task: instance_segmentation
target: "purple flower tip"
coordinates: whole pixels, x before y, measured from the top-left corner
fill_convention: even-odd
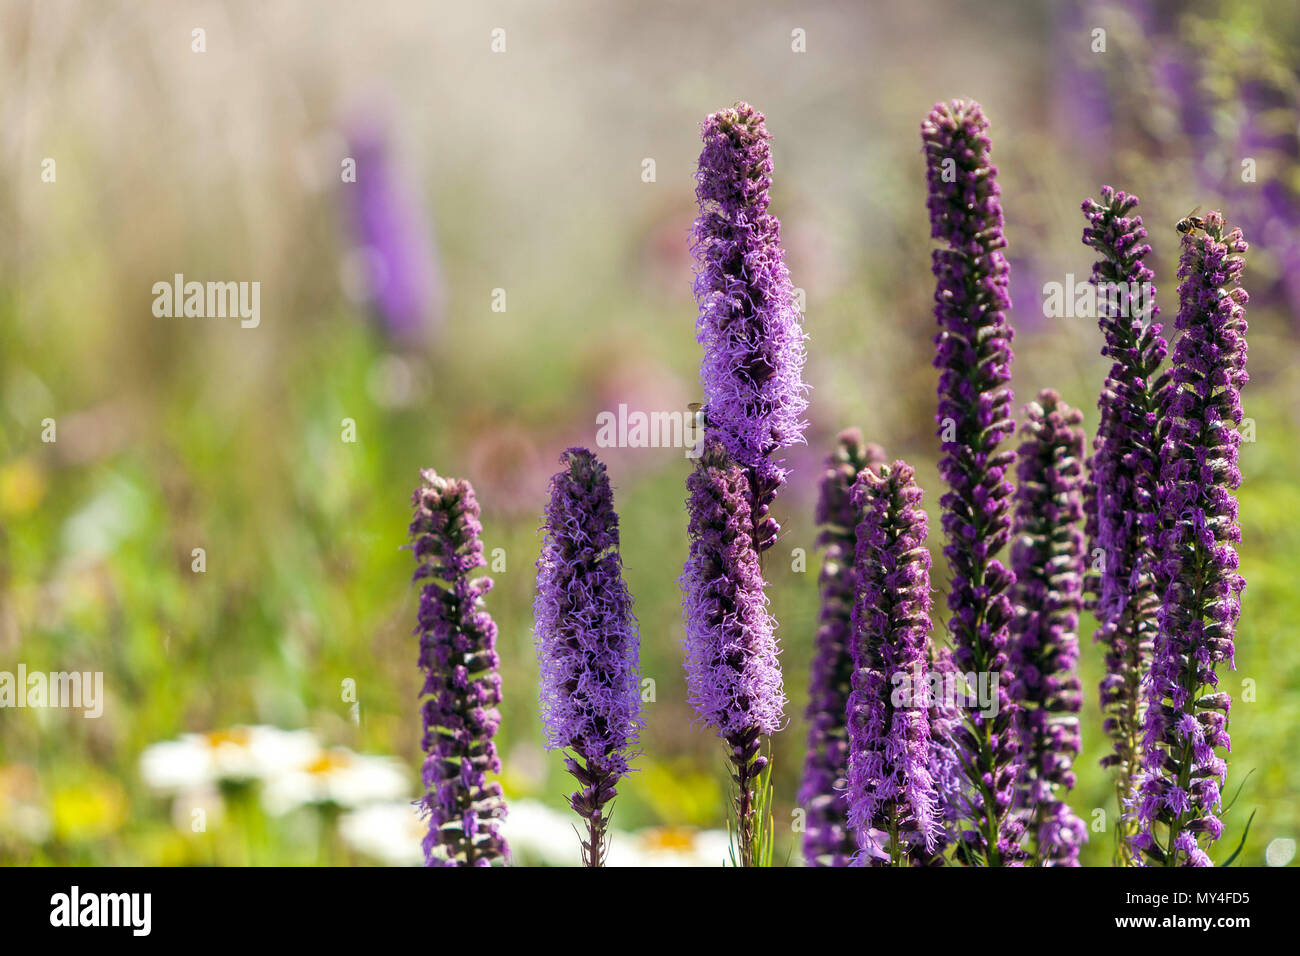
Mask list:
[[[805,357],[802,324],[780,241],[780,223],[768,210],[772,168],[769,137],[762,114],[743,103],[708,116],[702,127],[703,146],[696,175],[699,212],[692,233],[692,250],[698,264],[694,290],[698,306],[697,337],[704,351],[700,374],[707,404],[710,432],[724,444],[736,462],[750,471],[751,496],[759,551],[771,545],[777,531],[766,511],[787,474],[771,454],[803,441],[807,386],[800,379]]]

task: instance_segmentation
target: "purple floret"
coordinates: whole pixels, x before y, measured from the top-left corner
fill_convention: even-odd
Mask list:
[[[493,739],[500,724],[501,685],[495,644],[497,627],[483,607],[482,596],[493,586],[490,577],[469,578],[473,569],[484,565],[479,507],[472,487],[467,480],[443,478],[431,469],[421,471],[422,485],[413,495],[414,515],[409,530],[417,567],[412,580],[423,581],[416,632],[420,637],[419,663],[425,674],[421,708],[425,759],[422,776],[427,792],[420,802],[430,824],[423,845],[427,866],[488,866],[509,861],[509,851],[500,828],[507,812],[500,783],[486,779],[489,773],[500,773],[501,767]]]
[[[560,458],[565,467],[550,480],[550,498],[545,510],[543,548],[537,564],[537,595],[534,605],[542,714],[548,748],[569,750],[566,765],[583,786],[570,797],[570,805],[588,824],[589,834],[583,845],[584,862],[591,866],[602,866],[605,850],[605,804],[616,795],[616,784],[628,771],[629,748],[635,744],[641,726],[638,664],[639,638],[630,595],[622,578],[618,522],[606,468],[588,449],[570,448]]]
[[[705,396],[709,433],[723,442],[734,460],[747,470],[755,545],[761,552],[772,545],[779,528],[767,512],[787,473],[773,453],[803,440],[806,387],[800,377],[805,358],[802,324],[780,242],[780,223],[768,210],[772,168],[771,152],[763,115],[745,103],[709,115],[702,127],[703,148],[696,173],[699,213],[692,232],[692,250],[698,264],[694,290],[698,306],[697,337],[704,350],[700,373]]]
[[[1078,622],[1081,609],[1084,537],[1081,529],[1084,440],[1081,413],[1065,404],[1053,390],[1045,390],[1027,407],[1023,441],[1018,449],[1016,504],[1012,557],[1015,585],[1016,617],[1012,624],[1012,694],[1021,709],[1019,732],[1023,766],[1020,806],[1028,825],[1030,860],[1046,866],[1077,866],[1080,847],[1087,837],[1086,826],[1064,800],[1076,781],[1072,765],[1081,748],[1079,718],[1081,686],[1078,674]]]
[[[1217,666],[1233,663],[1235,630],[1245,581],[1239,573],[1236,546],[1241,540],[1235,495],[1241,479],[1238,461],[1242,415],[1240,391],[1246,382],[1246,291],[1239,285],[1247,246],[1239,228],[1226,231],[1221,214],[1213,212],[1204,217],[1204,231],[1193,229],[1182,238],[1177,328],[1183,333],[1173,350],[1172,383],[1166,397],[1160,459],[1159,556],[1154,578],[1162,598],[1146,693],[1142,770],[1136,780],[1130,808],[1138,829],[1131,843],[1149,862],[1166,865],[1212,865],[1204,849],[1223,832],[1217,813],[1227,765],[1215,750],[1230,748],[1227,726],[1230,696],[1218,690]]]
[[[942,813],[931,772],[931,753],[926,674],[929,667],[930,555],[925,546],[927,522],[912,468],[902,461],[859,472],[851,497],[861,517],[856,529],[855,584],[850,650],[854,667],[847,713],[849,742],[848,825],[857,835],[861,850],[855,862],[860,865],[905,865],[933,854],[942,836]]]
[[[966,832],[967,850],[992,866],[1019,859],[1019,825],[1010,810],[1018,768],[1014,705],[1008,695],[1008,640],[1012,609],[1008,594],[1015,576],[995,557],[1009,539],[1011,487],[1006,474],[1015,457],[997,446],[1014,431],[1010,387],[1013,333],[1004,314],[1010,304],[1003,220],[995,168],[989,161],[988,124],[978,103],[958,100],[935,106],[921,126],[927,169],[932,237],[943,243],[932,255],[932,271],[936,277],[935,312],[939,327],[934,364],[940,371],[937,423],[942,444],[940,471],[949,488],[940,500],[952,580],[948,601],[954,661],[959,672],[998,678],[996,715],[986,716],[974,707],[966,710],[966,731],[960,745],[971,761],[973,829]]]

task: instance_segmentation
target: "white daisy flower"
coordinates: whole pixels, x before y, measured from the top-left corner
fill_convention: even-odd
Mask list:
[[[657,827],[624,834],[614,834],[606,864],[612,866],[668,867],[710,867],[723,866],[729,858],[730,838],[725,831],[696,829],[687,827]]]
[[[559,811],[537,800],[518,800],[510,803],[503,829],[505,838],[510,847],[513,861],[519,865],[575,866],[581,863],[580,839],[575,828],[582,822],[571,810]]]
[[[147,747],[140,757],[141,774],[146,784],[155,791],[171,793],[203,789],[216,782],[264,780],[285,771],[305,766],[318,759],[322,748],[313,733],[307,730],[287,731],[268,726],[239,726],[232,729],[201,734],[185,734],[178,740],[164,742]]]
[[[280,815],[304,805],[332,804],[346,808],[358,807],[366,804],[397,800],[411,796],[411,787],[406,767],[401,761],[391,757],[359,755],[345,748],[337,747],[321,753],[309,763],[290,769],[267,780],[263,793],[263,804],[270,813]]]
[[[376,803],[347,812],[339,820],[340,833],[345,842],[356,851],[374,859],[395,866],[412,866],[424,864],[422,841],[428,829],[428,823],[421,819],[418,807],[409,803]]]

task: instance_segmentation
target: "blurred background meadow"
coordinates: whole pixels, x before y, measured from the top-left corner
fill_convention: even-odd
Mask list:
[[[561,756],[542,749],[530,615],[546,482],[567,445],[595,446],[596,414],[606,410],[675,411],[700,398],[688,243],[700,120],[741,99],[766,113],[775,155],[774,197],[794,284],[805,292],[811,425],[777,509],[784,535],[765,562],[783,649],[789,724],[774,740],[777,861],[800,862],[795,800],[806,734],[807,672],[818,615],[812,503],[820,464],[839,430],[852,425],[919,469],[938,557],[932,294],[919,122],[936,99],[978,98],[992,121],[1011,256],[1017,406],[1049,385],[1084,412],[1091,432],[1105,364],[1094,319],[1043,317],[1043,285],[1089,274],[1080,203],[1106,182],[1141,195],[1164,320],[1176,313],[1177,220],[1195,206],[1220,209],[1249,239],[1250,351],[1240,505],[1245,592],[1232,692],[1229,795],[1245,783],[1215,858],[1224,859],[1255,810],[1242,863],[1290,865],[1300,831],[1300,476],[1300,148],[1300,14],[1292,0],[964,4],[523,2],[102,4],[0,0],[0,212],[7,227],[0,243],[0,670],[103,672],[103,717],[57,708],[0,710],[0,862],[11,864],[416,863],[420,829],[409,808],[420,766],[413,559],[402,547],[420,467],[472,480],[482,506],[505,691],[500,746],[516,856],[522,863],[577,864]],[[635,773],[619,787],[612,862],[717,865],[726,857],[726,779],[721,744],[692,723],[680,663],[680,573],[687,546],[681,449],[598,449],[615,484],[625,570],[641,626],[643,675],[655,684]],[[1072,804],[1091,824],[1116,813],[1094,695],[1102,657],[1083,621],[1084,742]],[[155,316],[153,285],[185,280],[260,282],[260,320]],[[1090,834],[1085,864],[1111,861],[1110,829]]]

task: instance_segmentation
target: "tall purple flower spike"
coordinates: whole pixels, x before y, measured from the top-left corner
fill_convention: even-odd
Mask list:
[[[487,866],[508,862],[509,850],[500,829],[507,810],[500,783],[486,779],[488,774],[502,769],[493,740],[500,723],[501,686],[495,642],[497,627],[482,605],[482,596],[493,586],[489,577],[469,578],[473,569],[484,565],[479,506],[468,480],[443,478],[431,469],[421,471],[422,483],[413,495],[414,515],[409,530],[417,567],[413,580],[423,581],[416,632],[420,637],[419,663],[425,673],[422,707],[425,795],[420,802],[430,824],[423,844],[427,866]]]
[[[697,337],[704,351],[700,374],[706,402],[708,430],[724,444],[735,461],[746,469],[756,547],[761,553],[773,544],[779,529],[768,510],[787,474],[781,462],[770,457],[787,446],[803,442],[806,385],[800,379],[805,357],[802,325],[780,242],[780,222],[769,211],[772,159],[764,116],[745,102],[709,115],[702,127],[703,146],[696,175],[699,212],[692,233],[692,250],[698,266],[693,290],[698,304]]]
[[[699,718],[728,743],[736,787],[739,839],[744,865],[748,866],[754,822],[754,786],[768,760],[759,754],[762,736],[776,733],[783,725],[784,692],[773,617],[769,613],[757,552],[753,545],[749,493],[745,469],[734,462],[720,441],[709,439],[687,483],[690,551],[680,582],[683,594],[685,665],[689,700]]]
[[[1143,710],[1141,681],[1149,666],[1159,596],[1153,590],[1151,558],[1156,532],[1159,445],[1156,439],[1168,373],[1161,370],[1168,348],[1156,315],[1154,276],[1143,260],[1150,251],[1141,217],[1135,214],[1138,198],[1103,185],[1100,204],[1090,198],[1082,205],[1089,224],[1082,241],[1100,253],[1090,280],[1097,288],[1099,325],[1104,337],[1102,354],[1113,361],[1098,402],[1100,417],[1089,465],[1090,480],[1085,492],[1089,561],[1101,569],[1087,580],[1092,594],[1091,607],[1100,623],[1094,639],[1105,647],[1105,675],[1099,687],[1104,726],[1113,748],[1101,765],[1116,768],[1116,786],[1121,804],[1126,800],[1140,762]],[[1118,823],[1117,863],[1131,863],[1132,820],[1121,818]]]
[[[978,103],[959,100],[935,106],[921,126],[926,159],[932,236],[943,244],[932,253],[937,325],[935,366],[940,369],[938,421],[943,454],[939,470],[950,489],[941,497],[942,520],[952,580],[948,601],[955,663],[961,673],[997,677],[997,714],[985,717],[978,708],[967,708],[966,723],[958,742],[968,759],[973,827],[964,834],[964,855],[994,866],[1020,859],[1021,824],[1011,812],[1017,769],[1014,705],[1007,693],[1008,639],[1012,610],[1008,593],[1015,576],[995,557],[1009,539],[1011,486],[1005,475],[1015,456],[997,446],[1015,430],[1011,414],[1011,329],[1006,320],[1008,272],[996,170],[989,162],[988,124]]]
[[[1064,800],[1076,781],[1072,765],[1081,748],[1078,713],[1082,704],[1078,672],[1078,622],[1081,609],[1084,537],[1081,529],[1084,441],[1081,413],[1065,404],[1054,390],[1045,390],[1026,409],[1024,438],[1018,449],[1016,505],[1012,550],[1016,614],[1012,627],[1012,694],[1021,708],[1020,739],[1023,763],[1020,808],[1028,820],[1030,862],[1050,866],[1078,866],[1079,849],[1088,836],[1086,826]]]
[[[567,749],[566,766],[582,787],[570,797],[570,806],[587,822],[588,834],[582,845],[585,865],[602,866],[606,855],[605,804],[616,795],[616,784],[628,772],[629,748],[635,744],[640,730],[639,638],[630,595],[622,578],[617,515],[605,466],[586,448],[569,448],[559,459],[565,468],[552,477],[544,521],[544,544],[537,565],[537,596],[534,604],[542,713],[548,749]]]
[[[847,866],[857,850],[857,841],[847,825],[847,807],[844,798],[848,766],[846,710],[854,668],[849,648],[855,587],[854,556],[858,513],[851,500],[851,492],[860,472],[884,463],[884,452],[875,444],[864,444],[858,429],[847,429],[839,434],[834,452],[826,460],[820,480],[815,516],[822,528],[817,543],[826,549],[820,574],[821,607],[806,715],[809,725],[808,747],[798,801],[806,815],[803,845],[805,862],[811,866]]]
[[[1147,862],[1161,865],[1210,866],[1205,847],[1222,836],[1222,824],[1216,815],[1227,767],[1215,748],[1230,748],[1227,724],[1231,696],[1218,690],[1217,666],[1225,661],[1233,667],[1235,630],[1245,581],[1239,573],[1236,546],[1241,540],[1234,492],[1242,481],[1238,463],[1242,410],[1240,390],[1246,382],[1246,291],[1239,285],[1247,246],[1239,229],[1226,230],[1221,214],[1213,212],[1204,217],[1204,230],[1191,230],[1182,240],[1177,328],[1183,333],[1174,347],[1171,388],[1167,396],[1160,461],[1159,560],[1155,577],[1162,599],[1146,694],[1143,767],[1135,782],[1131,808],[1138,830],[1131,843]]]
[[[943,826],[932,771],[926,673],[929,667],[930,555],[926,547],[927,519],[920,505],[922,494],[906,461],[860,471],[852,490],[852,502],[861,517],[856,529],[855,587],[850,644],[853,669],[847,716],[849,741],[848,824],[860,842],[856,865],[906,865],[934,854]]]

